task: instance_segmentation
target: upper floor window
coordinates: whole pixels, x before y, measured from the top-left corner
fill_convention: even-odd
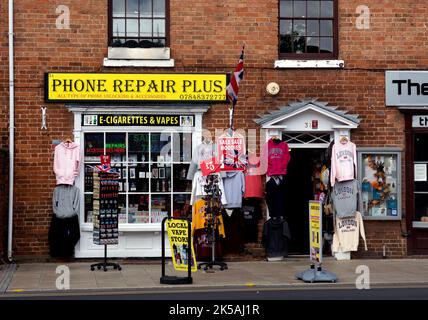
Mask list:
[[[279,31],[280,39],[279,52],[281,58],[292,59],[336,59],[338,55],[338,1],[324,0],[313,1],[301,0],[280,0],[279,21]]]
[[[160,47],[168,46],[168,0],[109,0],[110,19],[109,30],[109,46],[116,47],[145,48]]]

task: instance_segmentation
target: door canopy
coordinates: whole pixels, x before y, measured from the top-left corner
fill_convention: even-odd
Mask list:
[[[329,132],[341,129],[349,130],[357,128],[360,122],[359,115],[349,114],[345,111],[342,111],[333,106],[328,106],[329,103],[317,101],[317,99],[309,98],[311,99],[302,99],[298,101],[279,108],[264,115],[262,115],[253,120],[264,129],[281,129],[282,131],[301,132],[308,131]]]

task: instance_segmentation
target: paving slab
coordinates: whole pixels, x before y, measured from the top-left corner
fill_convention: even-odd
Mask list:
[[[16,292],[16,290],[31,291],[51,291],[56,290],[56,279],[60,276],[56,272],[56,268],[61,265],[65,265],[70,268],[70,288],[76,290],[116,289],[173,288],[211,287],[254,286],[311,286],[311,284],[305,284],[295,278],[296,273],[309,269],[309,261],[305,259],[287,259],[279,262],[256,261],[246,262],[228,262],[228,270],[221,271],[216,267],[209,271],[199,270],[192,274],[193,284],[189,286],[174,286],[160,284],[161,264],[157,263],[146,264],[142,263],[130,263],[122,264],[122,271],[112,270],[105,272],[101,270],[90,271],[90,263],[82,262],[74,262],[65,264],[51,263],[31,263],[21,264],[14,271],[10,281],[2,292]],[[356,267],[361,266],[367,266],[370,271],[370,279],[372,284],[394,285],[403,284],[415,284],[428,283],[428,259],[378,260],[364,260],[336,261],[332,259],[326,259],[323,264],[323,269],[337,274],[339,280],[337,284],[353,285],[360,274],[356,274]],[[166,275],[188,276],[186,272],[178,272],[174,270],[172,264],[167,264],[166,269]]]

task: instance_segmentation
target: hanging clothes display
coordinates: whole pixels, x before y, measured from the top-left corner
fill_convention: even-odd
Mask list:
[[[80,238],[80,231],[79,220],[77,215],[67,218],[59,218],[54,215],[53,214],[48,235],[48,240],[49,244],[50,254],[53,257],[72,257],[74,254],[74,249]]]
[[[62,184],[63,185],[57,185],[54,190],[53,195],[53,212],[56,217],[61,219],[65,218],[69,218],[73,216],[78,215],[80,207],[80,193],[78,188],[74,186],[70,185],[66,185]]]
[[[195,173],[192,184],[192,192],[190,202],[191,206],[192,205],[199,199],[200,199],[205,196],[206,196],[205,187],[207,183],[207,181],[206,176],[203,176],[201,171],[200,170]],[[219,177],[219,186],[221,193],[221,202],[223,205],[227,204],[227,201],[222,180],[219,173],[216,173],[212,175],[215,175]]]
[[[265,222],[263,229],[262,243],[264,244],[266,252],[267,258],[288,257],[288,242],[291,238],[290,229],[289,231],[288,223],[282,218],[273,217]]]
[[[281,176],[277,177],[272,177],[267,181],[265,191],[266,189],[266,201],[268,208],[270,217],[285,217],[286,211],[286,203],[287,199],[285,199],[286,191],[285,179]]]
[[[367,246],[364,227],[364,223],[361,214],[357,211],[353,217],[343,218],[337,218],[335,226],[335,233],[333,237],[333,241],[332,252],[341,252],[358,251],[359,241],[360,234],[363,239],[366,252],[367,250]]]
[[[206,217],[205,213],[207,204],[205,200],[201,199],[197,201],[193,204],[192,211],[192,224],[191,226],[192,234],[194,234],[196,230],[205,229],[206,227]],[[223,219],[221,215],[220,215],[216,217],[218,219],[215,224],[216,224],[218,231],[219,235],[224,238],[225,236],[225,232]]]
[[[187,175],[187,179],[189,180],[193,180],[194,182],[194,177],[196,173],[200,170],[200,163],[203,161],[212,159],[216,154],[216,144],[213,144],[211,140],[204,139],[204,141],[198,145],[196,147],[194,152],[192,156],[191,163],[190,163]]]
[[[238,208],[242,208],[242,198],[245,192],[246,185],[245,184],[245,179],[243,171],[231,171],[229,172],[224,172],[221,174],[223,178],[223,182],[224,194],[226,198],[226,202],[222,207],[229,209]]]
[[[287,175],[287,167],[291,157],[289,151],[289,147],[287,143],[278,139],[271,138],[263,148],[262,155],[262,160],[263,158],[266,164],[267,161],[267,176]]]
[[[223,214],[223,218],[225,226],[225,230],[228,236],[224,239],[224,254],[240,254],[244,251],[245,245],[243,236],[245,228],[243,215],[240,209],[234,208],[230,217],[224,209]]]
[[[249,198],[243,200],[243,205],[241,211],[243,216],[244,224],[244,242],[249,243],[253,243],[258,242],[258,235],[259,229],[258,227],[259,221],[262,217],[261,204],[259,199],[255,198]]]
[[[263,198],[264,196],[263,192],[262,179],[261,171],[260,166],[260,159],[253,154],[248,155],[248,163],[247,168],[245,172],[245,189],[244,198]]]
[[[361,200],[360,189],[358,180],[348,180],[350,181],[337,182],[334,186],[331,194],[333,207],[337,218],[351,217],[355,216],[355,212],[362,209]]]
[[[210,175],[205,177],[206,183],[204,187],[205,196],[201,199],[196,201],[193,205],[192,210],[192,232],[196,258],[199,261],[211,261],[206,267],[209,265],[220,265],[224,263],[218,263],[214,260],[222,256],[222,245],[220,238],[225,239],[225,232],[224,223],[221,212],[221,200],[219,184],[223,180],[217,175]],[[213,245],[215,249],[214,256],[212,251]],[[198,266],[204,265],[203,263]]]
[[[70,185],[59,185],[54,188],[52,203],[53,205],[53,212],[48,237],[50,252],[51,257],[70,257],[74,255],[74,249],[80,238],[80,229],[78,215],[80,206],[80,193],[78,188]]]
[[[357,164],[356,145],[347,138],[342,137],[340,142],[334,144],[332,148],[331,169],[331,177],[330,182],[332,187],[336,182],[336,180],[340,182],[344,181],[353,180],[355,177],[355,173],[357,169]]]
[[[75,178],[79,175],[80,159],[80,149],[79,145],[75,143],[70,140],[68,140],[61,143],[55,147],[54,158],[54,162],[53,169],[56,176],[56,181],[57,185],[64,184],[73,185]]]

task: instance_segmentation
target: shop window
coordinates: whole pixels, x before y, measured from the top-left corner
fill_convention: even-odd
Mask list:
[[[172,214],[176,216],[190,216],[191,181],[187,180],[187,171],[191,160],[192,140],[192,133],[162,132],[104,132],[100,133],[84,133],[84,190],[85,194],[84,209],[84,218],[87,223],[92,223],[92,212],[93,174],[95,167],[100,161],[99,155],[110,155],[112,162],[111,166],[119,175],[119,223],[139,224],[160,223],[163,218]]]
[[[299,0],[281,0],[279,10],[279,54],[282,59],[336,59],[338,55],[338,1],[324,0],[315,1]]]
[[[378,151],[359,151],[359,179],[361,184],[360,188],[361,192],[362,216],[370,219],[401,219],[401,161],[399,152]]]
[[[167,47],[168,43],[168,0],[109,0],[110,9],[110,23],[109,46],[114,47],[139,48]]]
[[[428,139],[428,135],[424,133],[416,133],[414,136],[414,182],[414,221],[419,222],[425,222],[428,218],[428,179],[427,175],[428,161],[428,151],[427,147]]]

